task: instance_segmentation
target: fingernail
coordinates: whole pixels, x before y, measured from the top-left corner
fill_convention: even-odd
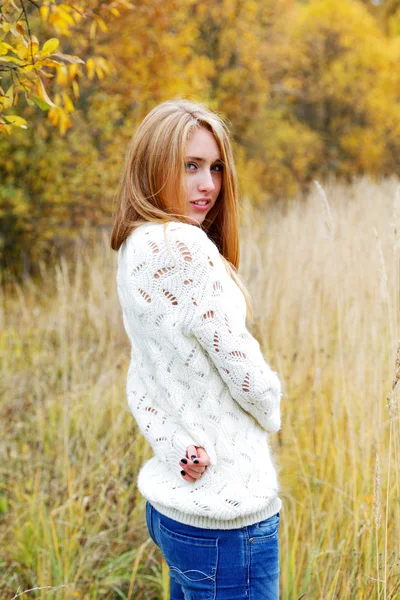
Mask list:
[[[191,458],[192,461],[195,461],[193,460],[197,458],[196,455],[192,455]]]
[[[195,459],[194,458],[193,463],[198,464],[199,464],[199,460]]]
[[[183,470],[181,470],[181,475],[184,476],[186,475],[186,472]]]
[[[185,464],[187,464],[187,460],[188,459],[184,458],[180,460],[182,461],[181,462]]]

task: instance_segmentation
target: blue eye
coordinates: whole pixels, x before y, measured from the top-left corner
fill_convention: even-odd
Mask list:
[[[187,161],[189,162],[185,162],[185,169],[189,170],[190,171],[194,171],[198,169],[198,164],[192,161]],[[218,163],[211,166],[211,170],[215,172],[222,172],[224,168],[223,164],[219,163]]]

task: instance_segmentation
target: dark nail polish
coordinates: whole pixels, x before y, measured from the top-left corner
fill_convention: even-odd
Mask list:
[[[199,464],[199,460],[195,459],[194,458],[193,463],[198,464]]]
[[[192,455],[191,458],[192,461],[197,458],[196,455]]]
[[[182,461],[181,462],[185,464],[187,464],[187,460],[188,459],[184,458],[180,460]]]
[[[186,475],[186,472],[183,470],[181,470],[181,475],[184,476]]]

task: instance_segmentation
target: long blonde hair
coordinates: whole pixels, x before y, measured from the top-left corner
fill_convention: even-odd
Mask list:
[[[150,111],[140,124],[132,138],[127,151],[123,170],[116,195],[116,208],[111,236],[111,247],[116,251],[135,228],[146,222],[166,223],[172,221],[190,222],[185,214],[186,192],[184,173],[184,159],[187,142],[195,127],[201,127],[211,132],[214,136],[220,151],[224,166],[221,190],[216,202],[200,226],[217,246],[228,272],[246,296],[247,314],[251,320],[253,313],[249,293],[237,271],[240,259],[238,193],[236,172],[228,128],[219,116],[201,104],[178,98],[161,103]],[[173,212],[169,199],[172,195],[175,200],[174,207],[177,212]]]

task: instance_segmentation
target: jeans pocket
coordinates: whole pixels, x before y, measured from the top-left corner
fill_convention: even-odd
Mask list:
[[[214,600],[216,591],[216,577],[218,558],[218,538],[212,537],[197,537],[189,533],[176,532],[165,526],[160,520],[159,526],[160,540],[160,547],[168,565],[170,574],[181,586],[185,594],[185,600]]]
[[[252,571],[252,590],[254,597],[266,600],[277,600],[279,597],[279,580],[280,570],[279,547],[279,528],[280,518],[279,513],[267,519],[256,524],[249,529],[249,535],[250,559]]]
[[[261,543],[278,537],[279,528],[280,520],[280,512],[258,523],[252,528],[251,535],[251,543]]]

